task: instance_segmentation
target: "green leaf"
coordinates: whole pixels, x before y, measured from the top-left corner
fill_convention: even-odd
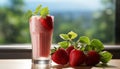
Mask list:
[[[112,58],[113,55],[109,52],[108,51],[104,51],[99,53],[101,57],[100,56],[100,61],[104,64],[108,63]]]
[[[68,41],[63,41],[58,43],[60,46],[61,47],[66,49],[70,44]]]
[[[94,39],[91,41],[91,45],[90,45],[92,48],[92,50],[96,50],[98,52],[102,51],[104,48],[104,47],[101,41],[97,39]]]
[[[55,49],[51,49],[50,54],[52,55],[56,50]]]
[[[83,43],[88,44],[89,46],[90,42],[90,39],[86,36],[81,36],[79,39],[80,42]]]
[[[42,8],[40,13],[41,17],[45,18],[49,13],[49,11],[48,7],[43,7],[45,8]]]
[[[86,45],[85,48],[84,52],[85,51],[89,51],[92,50],[92,49],[90,45]]]
[[[74,39],[78,36],[77,33],[76,33],[72,31],[68,33],[68,35],[70,39]]]
[[[69,40],[69,38],[67,34],[60,34],[59,36],[64,40]]]
[[[52,49],[51,48],[50,55],[51,55],[59,48],[55,47]]]
[[[32,15],[32,11],[30,10],[28,10],[25,14],[24,16],[26,21],[28,22],[29,19]]]
[[[85,46],[81,46],[80,50],[83,51],[85,50]]]
[[[36,9],[33,14],[36,15],[40,12],[42,5],[39,5]]]

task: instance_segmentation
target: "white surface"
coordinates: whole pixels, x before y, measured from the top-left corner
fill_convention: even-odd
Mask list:
[[[108,64],[108,67],[96,67],[92,66],[94,67],[86,66],[81,66],[75,67],[71,67],[68,65],[58,65],[53,62],[52,62],[51,66],[52,64],[51,68],[47,68],[49,67],[46,65],[36,65],[31,63],[31,59],[3,59],[1,60],[0,61],[0,69],[120,69],[120,60],[118,59],[111,60]]]
[[[7,45],[0,45],[0,49],[32,49],[32,45],[30,44],[11,44]],[[117,49],[115,48],[120,49],[120,45],[105,45],[104,44],[105,48],[113,49]],[[57,47],[59,45],[55,44],[52,44],[52,45],[51,49],[52,48],[56,46]]]

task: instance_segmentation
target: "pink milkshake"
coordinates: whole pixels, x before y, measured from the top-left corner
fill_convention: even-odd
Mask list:
[[[53,26],[54,20],[53,16],[47,16],[46,19],[44,19],[40,16],[34,15],[36,16],[32,16],[29,21],[30,25],[29,23],[30,27],[30,31],[32,44],[32,59],[34,63],[43,63],[44,60],[46,61],[44,63],[46,63],[47,59],[49,62],[50,58],[50,49],[52,40]],[[52,20],[49,19],[50,17],[51,19]],[[43,62],[38,62],[41,61]]]

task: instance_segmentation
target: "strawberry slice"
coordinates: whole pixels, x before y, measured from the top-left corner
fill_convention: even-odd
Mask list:
[[[53,24],[52,17],[50,16],[46,16],[46,18],[42,18],[41,16],[40,21],[43,27],[48,30],[52,30],[53,28]]]

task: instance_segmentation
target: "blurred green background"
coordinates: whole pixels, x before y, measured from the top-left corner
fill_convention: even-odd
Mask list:
[[[0,3],[0,44],[16,44],[25,43],[29,43],[31,42],[30,37],[29,28],[29,24],[27,20],[25,20],[24,16],[27,10],[30,9],[34,10],[37,5],[42,4],[43,6],[47,6],[50,8],[50,12],[55,18],[54,28],[53,39],[53,43],[55,44],[62,40],[59,38],[59,34],[64,33],[66,33],[72,30],[73,31],[77,33],[78,33],[79,36],[85,35],[91,38],[97,38],[101,40],[104,44],[114,44],[115,40],[115,18],[115,0],[91,0],[91,2],[89,2],[86,0],[80,0],[82,1],[77,0],[73,2],[73,0],[65,0],[67,1],[61,0],[50,0],[52,1],[46,0],[42,1],[34,0],[1,0]]]

